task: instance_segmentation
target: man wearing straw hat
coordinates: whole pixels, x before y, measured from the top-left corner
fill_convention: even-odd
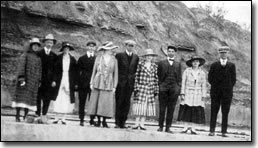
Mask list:
[[[51,86],[54,74],[54,67],[57,55],[52,51],[51,51],[54,44],[56,44],[56,38],[55,40],[53,34],[49,34],[43,39],[43,43],[45,44],[44,48],[37,53],[40,58],[41,58],[42,66],[42,74],[41,85],[39,89],[37,101],[37,108],[36,115],[41,116],[41,101],[43,101],[42,115],[42,120],[43,122],[47,120],[46,115],[48,111],[49,105],[51,100],[53,100],[55,96],[57,90],[56,90],[55,86]]]
[[[226,132],[227,134],[228,115],[233,95],[233,88],[235,84],[236,80],[236,68],[234,63],[228,61],[228,53],[230,49],[228,46],[223,46],[219,48],[218,47],[218,51],[220,56],[220,60],[213,63],[210,68],[208,75],[208,80],[211,85],[210,96],[211,94],[211,114],[210,127],[210,131],[209,136],[214,136],[215,129],[216,125],[217,115],[220,107],[221,105],[222,111],[222,123],[221,127],[222,137],[227,137]]]
[[[124,43],[126,48],[125,52],[120,53],[116,54],[116,56],[118,63],[118,70],[119,74],[118,75],[119,79],[118,80],[118,84],[116,92],[116,107],[115,120],[116,124],[115,128],[126,128],[125,125],[130,108],[131,96],[133,91],[134,85],[135,75],[139,59],[139,57],[135,54],[133,52],[134,49],[136,44],[134,41],[130,40],[126,40]]]

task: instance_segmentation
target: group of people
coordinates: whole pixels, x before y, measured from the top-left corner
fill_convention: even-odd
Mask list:
[[[156,100],[159,100],[159,127],[157,131],[162,132],[164,127],[164,121],[165,119],[165,132],[172,133],[171,126],[175,107],[179,97],[181,101],[177,120],[185,123],[182,133],[198,134],[195,129],[195,124],[201,124],[205,123],[204,99],[206,98],[207,88],[207,76],[201,66],[205,64],[205,60],[197,55],[186,61],[187,68],[181,73],[181,63],[175,60],[177,48],[171,45],[167,47],[167,58],[156,63],[152,60],[157,56],[153,49],[146,49],[141,57],[134,53],[136,42],[132,40],[126,40],[124,43],[125,52],[116,52],[117,47],[110,41],[103,43],[99,48],[94,40],[86,43],[87,49],[85,55],[81,56],[78,61],[69,52],[75,48],[68,42],[63,42],[60,51],[63,54],[57,55],[51,50],[56,41],[51,33],[43,39],[44,47],[40,51],[41,43],[38,38],[33,38],[30,42],[28,49],[21,57],[18,73],[17,90],[12,105],[17,110],[16,121],[20,123],[20,109],[25,108],[24,120],[29,110],[36,111],[36,115],[46,119],[47,114],[50,101],[53,100],[53,109],[56,114],[55,119],[52,123],[56,124],[61,120],[61,124],[66,124],[65,118],[65,114],[71,112],[74,107],[75,97],[75,91],[79,91],[79,113],[80,125],[84,127],[85,107],[88,98],[88,104],[87,113],[90,117],[89,124],[98,127],[110,128],[105,119],[115,118],[115,128],[127,128],[126,123],[131,106],[132,114],[136,117],[135,124],[132,129],[146,130],[145,123],[146,117],[151,117],[156,116]],[[228,61],[228,53],[230,49],[228,46],[223,46],[217,49],[221,59],[211,65],[208,75],[208,81],[211,85],[211,110],[210,131],[209,136],[214,136],[218,111],[222,106],[222,136],[226,138],[228,119],[228,115],[233,94],[233,87],[236,81],[236,71],[235,64]],[[133,102],[130,101],[133,96]],[[43,101],[43,107],[40,106]]]

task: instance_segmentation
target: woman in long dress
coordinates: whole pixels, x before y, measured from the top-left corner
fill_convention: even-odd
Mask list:
[[[96,58],[90,83],[90,87],[92,91],[91,93],[88,110],[87,114],[90,115],[95,115],[98,117],[98,121],[96,125],[96,126],[100,128],[101,122],[100,118],[102,117],[103,118],[102,122],[102,126],[106,128],[109,128],[105,119],[114,117],[115,110],[114,105],[115,102],[114,95],[117,86],[118,78],[118,64],[116,58],[112,55],[113,53],[112,49],[117,48],[117,46],[114,46],[112,42],[107,42],[97,50],[101,52]]]
[[[37,99],[38,89],[40,84],[41,78],[41,70],[42,72],[41,65],[41,61],[39,57],[38,57],[36,53],[41,45],[39,39],[37,38],[31,38],[29,48],[26,52],[26,53],[21,56],[18,73],[18,81],[16,90],[16,94],[12,102],[12,107],[16,108],[16,121],[20,123],[20,112],[21,108],[24,108],[24,115],[23,119],[25,119],[29,111],[29,110],[36,111]]]
[[[182,133],[187,133],[188,130],[190,130],[192,135],[193,134],[197,134],[195,130],[196,123],[197,124],[201,124],[205,123],[205,118],[204,109],[205,105],[204,103],[204,99],[206,96],[206,73],[200,68],[205,62],[206,61],[202,58],[197,56],[193,56],[191,59],[186,62],[187,66],[190,66],[183,73],[182,81],[181,94],[181,100],[178,117],[178,121],[183,121],[185,125],[184,129],[183,129]]]
[[[64,53],[60,55],[58,55],[55,67],[54,82],[53,80],[52,86],[54,86],[58,88],[58,93],[56,98],[53,104],[53,111],[57,113],[54,121],[52,122],[56,125],[60,119],[62,124],[66,124],[65,117],[66,119],[65,115],[68,113],[71,113],[74,107],[75,99],[75,92],[77,81],[77,67],[75,58],[71,55],[70,55],[69,51],[74,49],[71,44],[67,42],[62,42],[62,47],[59,51]]]
[[[137,67],[137,68],[134,87],[134,99],[133,110],[133,114],[137,116],[136,117],[135,127],[132,129],[136,129],[140,128],[142,130],[146,130],[145,126],[144,128],[144,123],[147,116],[149,117],[153,116],[152,117],[156,115],[155,103],[155,99],[158,94],[159,90],[158,81],[157,70],[158,66],[153,62],[153,56],[157,56],[152,49],[147,49],[145,54],[143,55],[144,59],[140,61]]]

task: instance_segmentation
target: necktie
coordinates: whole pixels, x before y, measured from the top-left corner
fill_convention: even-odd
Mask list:
[[[175,60],[172,58],[168,58],[170,59],[168,60],[173,62]]]

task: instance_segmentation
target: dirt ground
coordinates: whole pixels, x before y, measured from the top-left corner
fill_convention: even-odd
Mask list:
[[[184,134],[180,133],[183,127],[179,124],[173,124],[171,129],[175,134],[171,134],[163,132],[157,132],[157,123],[147,122],[146,131],[140,130],[133,130],[132,128],[124,129],[116,129],[113,120],[107,120],[110,128],[94,127],[89,125],[88,118],[86,118],[85,125],[84,127],[79,126],[79,121],[76,116],[72,115],[67,115],[67,125],[62,125],[59,121],[59,124],[51,124],[55,117],[51,114],[47,116],[49,117],[48,124],[35,124],[27,123],[23,120],[20,122],[15,122],[15,117],[13,116],[1,115],[1,141],[251,141],[251,131],[246,129],[229,128],[228,131],[229,133],[227,139],[220,136],[220,130],[219,126],[216,130],[216,134],[212,137],[208,136],[208,131],[209,127],[205,126],[201,126],[197,127],[198,135],[191,135],[190,133]],[[128,126],[133,126],[133,121],[128,121]]]

